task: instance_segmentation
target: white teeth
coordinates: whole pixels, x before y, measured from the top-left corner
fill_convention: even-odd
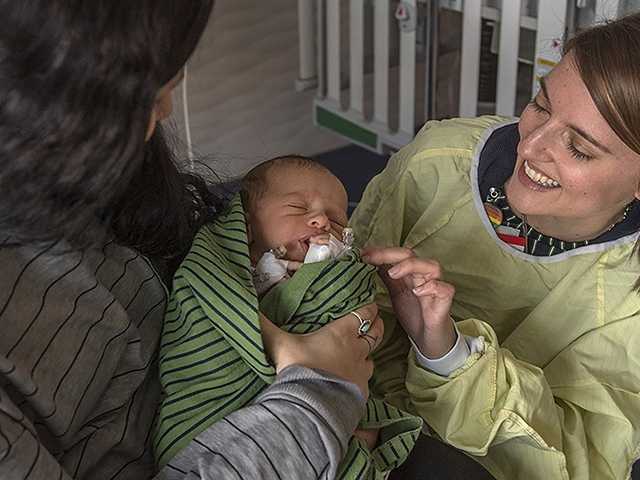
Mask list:
[[[539,184],[543,186],[551,188],[556,187],[560,185],[557,181],[545,176],[539,172],[535,171],[534,169],[530,167],[526,160],[524,163],[524,169],[526,174],[530,179]]]

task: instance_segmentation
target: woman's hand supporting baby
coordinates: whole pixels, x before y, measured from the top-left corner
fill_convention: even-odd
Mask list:
[[[456,342],[457,336],[453,321],[450,316],[450,310],[455,290],[453,286],[443,281],[441,267],[436,261],[418,258],[412,250],[400,247],[388,248],[379,248],[369,247],[362,251],[363,261],[378,267],[379,273],[388,290],[397,319],[423,355],[429,358],[439,358],[449,352]]]
[[[306,334],[293,334],[285,332],[261,314],[261,324],[263,340],[267,351],[278,372],[289,366],[294,364],[325,371],[357,385],[365,398],[369,398],[368,381],[373,372],[373,363],[368,355],[381,343],[384,330],[383,322],[378,316],[378,310],[376,304],[370,304],[356,310],[361,317],[372,322],[368,335],[373,342],[358,336],[359,319],[351,313],[334,321],[312,333]]]

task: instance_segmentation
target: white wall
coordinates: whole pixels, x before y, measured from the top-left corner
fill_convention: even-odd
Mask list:
[[[345,144],[344,140],[333,134],[314,127],[312,121],[312,101],[315,91],[296,93],[294,87],[298,64],[297,0],[217,0],[209,26],[189,65],[188,95],[193,143],[198,153],[211,158],[207,163],[215,170],[226,175],[240,175],[254,165],[273,156],[291,153],[311,155],[336,148]],[[176,89],[174,117],[182,132],[182,113],[181,90]]]

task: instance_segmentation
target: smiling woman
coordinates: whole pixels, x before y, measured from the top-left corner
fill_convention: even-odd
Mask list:
[[[372,181],[352,219],[356,238],[365,244],[396,247],[365,250],[371,264],[393,266],[383,277],[389,290],[377,298],[382,309],[392,310],[413,344],[408,364],[397,368],[396,374],[377,377],[374,384],[390,398],[409,402],[443,441],[471,455],[498,479],[627,478],[640,450],[640,298],[633,286],[640,273],[640,259],[634,255],[640,224],[640,13],[582,32],[566,44],[564,58],[541,83],[541,90],[517,122],[501,118],[456,119],[428,123],[411,143],[392,158],[386,170]],[[379,352],[376,369],[405,354],[408,342],[390,319],[385,330],[395,332]],[[426,452],[415,451],[411,472],[417,472]],[[423,480],[442,473],[429,467],[418,475]]]
[[[520,218],[526,218],[526,223],[549,236],[568,242],[577,242],[596,238],[621,220],[627,207],[640,195],[640,154],[624,143],[599,112],[578,70],[575,54],[572,49],[542,83],[543,88],[524,111],[518,125],[520,139],[517,158],[513,174],[504,186],[511,207]]]

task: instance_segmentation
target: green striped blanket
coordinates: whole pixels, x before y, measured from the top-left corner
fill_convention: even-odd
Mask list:
[[[253,283],[242,202],[238,195],[231,203],[226,213],[199,231],[188,254],[176,273],[163,327],[159,360],[160,376],[164,394],[154,435],[154,448],[159,465],[163,466],[203,430],[226,415],[250,403],[264,387],[275,380],[275,370],[266,357],[259,326],[259,309],[273,322],[290,332],[307,333],[371,301],[374,294],[374,268],[359,261],[356,251],[337,261],[327,261],[304,265],[290,279],[275,286],[259,303]],[[351,440],[338,477],[347,479],[384,478],[386,472],[401,464],[413,446],[423,422],[377,399],[369,399],[361,428],[381,428],[379,446],[369,453],[363,442],[355,438]]]

